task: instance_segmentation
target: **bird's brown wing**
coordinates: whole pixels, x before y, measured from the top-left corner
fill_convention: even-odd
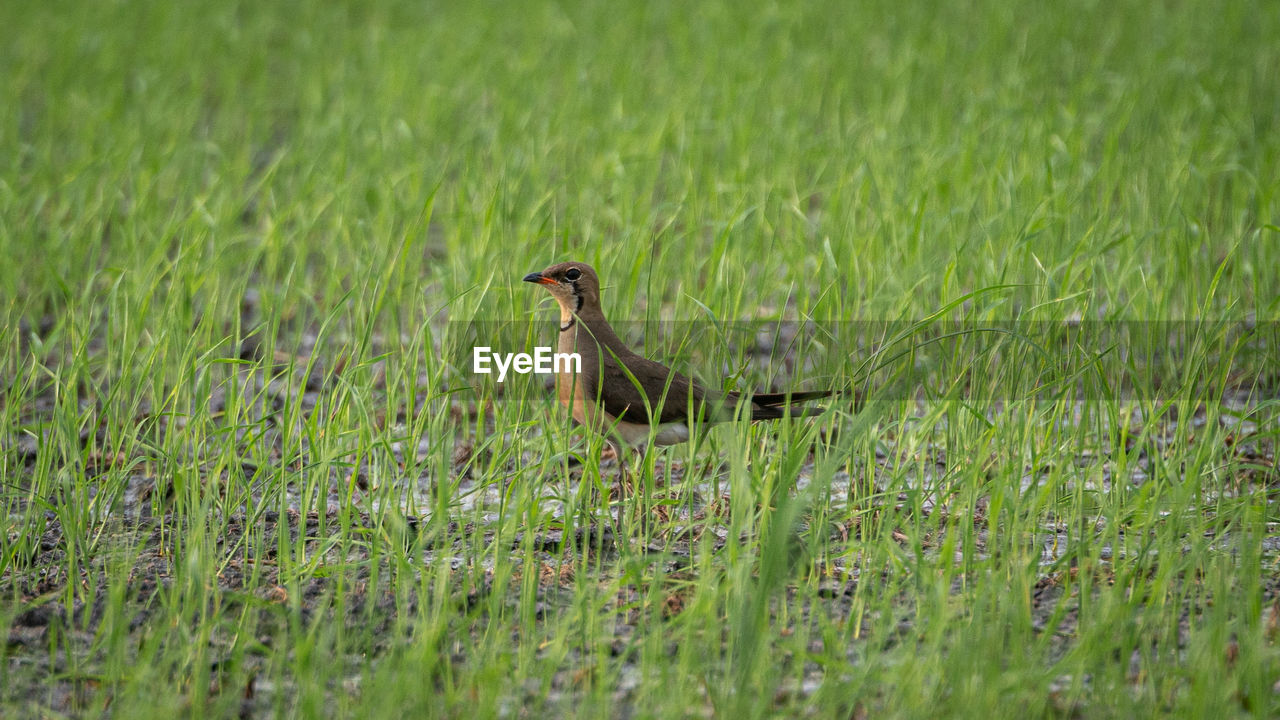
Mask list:
[[[693,414],[700,421],[729,419],[733,416],[730,409],[742,400],[740,393],[730,393],[720,398],[687,377],[659,363],[637,355],[631,355],[626,358],[627,373],[616,358],[606,352],[599,379],[603,385],[597,387],[602,407],[612,416],[632,422],[647,422],[646,406],[636,383],[643,387],[658,415],[658,422],[688,421],[691,393]],[[754,420],[778,419],[786,415],[797,417],[821,414],[822,408],[797,408],[796,404],[835,395],[835,391],[807,391],[791,393],[752,394],[748,418]]]
[[[618,358],[605,351],[601,363],[601,371],[598,377],[599,385],[596,389],[602,408],[612,416],[632,422],[651,422],[640,388],[644,389],[659,423],[688,421],[691,393],[694,413],[699,418],[705,417],[708,409],[706,390],[685,376],[659,363],[634,354],[625,358],[626,370],[622,368]]]

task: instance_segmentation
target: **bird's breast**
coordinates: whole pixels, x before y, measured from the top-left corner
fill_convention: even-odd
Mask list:
[[[574,372],[573,363],[556,363],[556,378],[557,396],[560,403],[571,411],[572,417],[577,421],[585,425],[589,425],[584,399],[588,383],[583,382],[585,373],[589,372],[587,357],[593,354],[579,347],[578,336],[578,329],[576,325],[570,329],[560,333],[557,350],[560,353],[577,353],[582,357],[581,372]],[[593,342],[588,338],[584,342]]]

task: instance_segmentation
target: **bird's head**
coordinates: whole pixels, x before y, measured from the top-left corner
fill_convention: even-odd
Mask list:
[[[563,309],[573,313],[580,313],[584,307],[600,307],[600,289],[598,277],[592,267],[582,262],[565,262],[551,266],[540,272],[535,272],[524,276],[523,281],[539,284],[545,287]]]

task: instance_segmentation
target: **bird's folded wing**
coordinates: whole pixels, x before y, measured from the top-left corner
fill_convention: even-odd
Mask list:
[[[632,422],[653,422],[646,410],[645,396],[649,399],[648,405],[661,423],[687,421],[690,415],[690,393],[695,417],[705,417],[708,408],[705,390],[685,376],[668,368],[660,363],[635,355],[627,356],[625,371],[616,357],[606,353],[606,357],[602,358],[598,387],[592,389],[597,391],[601,406],[612,416]]]

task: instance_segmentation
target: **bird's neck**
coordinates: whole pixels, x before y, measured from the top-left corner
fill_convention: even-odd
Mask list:
[[[607,321],[599,307],[586,305],[579,312],[561,303],[560,308],[560,336],[558,345],[561,352],[568,352],[567,348],[577,347],[579,338],[592,340],[597,345],[607,348],[617,356],[632,354]]]

